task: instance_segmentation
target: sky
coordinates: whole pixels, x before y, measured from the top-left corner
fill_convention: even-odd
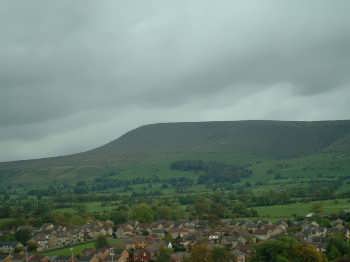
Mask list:
[[[327,0],[222,0],[218,1],[206,0],[130,0],[126,1],[112,0],[62,0],[58,1],[36,0],[30,1],[0,0],[0,161],[8,161],[70,154],[94,148],[115,139],[127,131],[145,124],[162,122],[262,119],[289,120],[323,120],[350,119],[350,0],[331,1]]]

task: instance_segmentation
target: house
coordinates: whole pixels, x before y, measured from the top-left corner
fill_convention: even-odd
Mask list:
[[[51,261],[54,262],[66,262],[72,259],[70,257],[62,256],[54,256],[56,257],[51,257]]]
[[[128,224],[123,224],[118,227],[116,231],[116,235],[118,238],[133,237],[135,234],[135,229],[132,225]]]
[[[18,243],[13,241],[9,241],[7,242],[0,242],[0,253],[4,254],[8,254],[13,253],[13,252],[17,246],[18,244]]]
[[[316,247],[317,251],[321,252],[325,252],[326,250],[326,243],[325,238],[318,236],[314,236],[316,237],[312,237],[308,242],[314,246]]]
[[[128,262],[129,258],[129,252],[126,250],[124,250],[117,261],[118,262]]]
[[[215,242],[216,243],[217,243],[220,237],[219,233],[212,233],[214,234],[210,234],[208,237],[208,240],[211,241]]]
[[[287,232],[287,227],[283,224],[276,225],[272,224],[262,224],[252,233],[255,237],[256,239],[260,241],[264,241],[269,239],[280,235]]]
[[[247,244],[248,240],[249,240],[250,236],[249,237],[244,234],[241,234],[237,232],[235,232],[227,235],[223,236],[220,243],[228,248],[235,248],[239,245],[243,245]]]
[[[157,229],[152,229],[151,235],[152,235],[159,238],[164,238],[166,234],[164,230],[165,229],[159,228],[155,228]]]
[[[251,256],[252,255],[252,251],[251,246],[247,245],[240,245],[236,247],[236,248],[233,252],[233,253],[235,256],[237,261],[239,262],[243,262],[248,261],[248,260]]]
[[[270,237],[268,230],[264,229],[259,229],[255,230],[253,234],[257,240],[261,241],[265,241],[269,239]]]
[[[314,215],[314,213],[309,213],[304,217],[308,218],[312,218]]]
[[[345,236],[345,238],[348,242],[350,238],[350,230],[348,229],[346,229],[344,234]]]
[[[282,234],[286,232],[287,232],[287,226],[283,224],[276,225],[268,224],[269,225],[265,225],[264,228],[265,229],[267,230],[269,235],[271,238]]]
[[[48,242],[49,244],[49,235],[48,235],[44,233],[38,233],[31,239],[36,242],[38,246],[37,250],[40,252],[41,251],[48,249],[49,247]]]
[[[13,261],[13,257],[10,255],[7,256],[0,260],[3,262],[12,262]]]
[[[147,262],[151,261],[151,255],[148,250],[143,248],[144,249],[135,249],[130,251],[129,253],[129,255],[130,253],[128,262]]]
[[[304,240],[309,242],[315,237],[322,237],[322,238],[326,237],[327,233],[327,228],[320,227],[316,222],[313,222],[309,224],[305,224],[302,226],[302,230],[301,232],[304,237]]]
[[[151,260],[156,260],[157,256],[158,258],[160,248],[163,246],[164,246],[165,242],[164,244],[163,241],[157,241],[155,242],[150,242],[146,248],[145,249],[149,252]]]
[[[177,252],[172,254],[171,253],[170,261],[173,262],[183,262],[188,255],[189,257],[189,254],[185,252]]]
[[[103,250],[102,250],[96,254],[91,258],[90,262],[96,262],[107,261],[107,260],[110,255],[110,251],[109,249],[105,249]]]
[[[246,262],[246,257],[245,253],[242,252],[238,250],[236,250],[233,252],[235,259],[236,257],[236,262]]]
[[[49,236],[48,243],[48,245],[47,243],[49,249],[60,247],[59,244],[59,240],[57,236],[58,235],[52,234]]]
[[[47,262],[49,261],[48,257],[45,257],[41,255],[33,255],[29,257],[28,260],[30,262]]]

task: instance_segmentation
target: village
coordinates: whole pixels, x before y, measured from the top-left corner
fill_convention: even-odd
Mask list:
[[[29,252],[28,247],[14,241],[0,242],[0,261],[85,261],[100,262],[104,261],[133,262],[141,262],[156,261],[163,249],[170,251],[170,262],[183,262],[189,254],[193,246],[199,243],[205,243],[209,248],[222,247],[229,251],[237,262],[245,262],[252,256],[253,246],[259,243],[286,235],[292,236],[302,242],[313,245],[320,252],[326,252],[326,240],[328,236],[336,234],[341,235],[345,240],[350,240],[350,232],[345,221],[339,218],[332,219],[329,226],[322,226],[313,219],[313,214],[308,214],[303,220],[281,220],[273,222],[266,220],[234,220],[228,219],[220,220],[214,225],[205,220],[187,221],[160,221],[152,223],[140,223],[136,221],[114,226],[112,221],[92,221],[82,226],[68,227],[60,225],[46,224],[32,230],[32,236],[29,242],[35,245],[36,250]],[[110,244],[100,248],[90,247],[77,252],[74,247],[80,244],[92,242],[101,236],[111,240]],[[60,256],[48,255],[50,250],[58,250],[64,248],[70,248],[70,256]],[[1,236],[12,232],[0,232]]]

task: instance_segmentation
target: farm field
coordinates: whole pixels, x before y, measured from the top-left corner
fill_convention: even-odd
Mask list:
[[[299,216],[304,216],[313,211],[313,207],[317,205],[322,208],[320,209],[326,214],[333,214],[343,210],[350,210],[350,199],[338,199],[336,200],[315,201],[304,203],[296,203],[284,205],[278,205],[259,207],[254,208],[258,213],[260,217],[269,218],[288,218],[294,216],[294,215]]]

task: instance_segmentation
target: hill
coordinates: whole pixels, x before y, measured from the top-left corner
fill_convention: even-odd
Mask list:
[[[99,148],[83,153],[67,156],[34,160],[0,163],[0,182],[5,185],[13,184],[32,185],[48,184],[56,181],[70,183],[82,180],[90,180],[110,173],[117,172],[120,178],[141,177],[155,174],[161,177],[175,176],[180,174],[168,169],[171,163],[180,159],[212,160],[224,162],[255,165],[256,161],[292,161],[292,159],[303,159],[324,154],[350,154],[350,120],[337,121],[298,122],[292,121],[238,121],[216,122],[170,123],[151,124],[134,129],[117,139]]]
[[[97,150],[97,152],[107,152],[113,154],[157,153],[165,152],[167,153],[182,152],[233,152],[249,154],[266,157],[266,156],[278,158],[297,156],[315,153],[319,152],[350,134],[350,121],[297,122],[269,121],[238,121],[234,122],[209,122],[187,123],[172,123],[156,124],[144,126],[131,131],[118,139]]]

